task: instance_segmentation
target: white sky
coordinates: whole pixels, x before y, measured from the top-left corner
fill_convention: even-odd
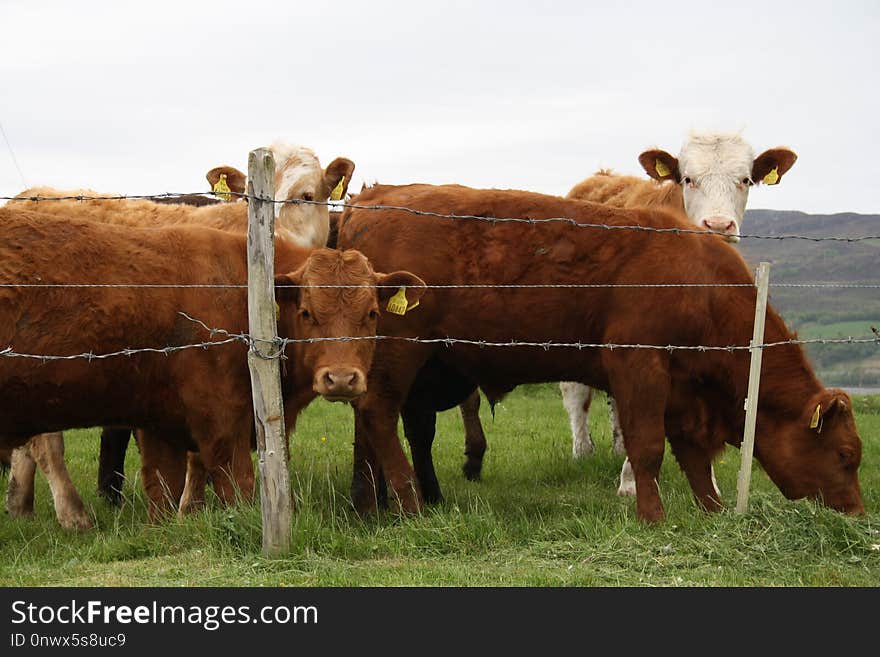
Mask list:
[[[567,2],[412,2],[363,1],[125,2],[0,0],[0,119],[25,179],[18,172],[5,142],[0,139],[0,196],[14,196],[28,184],[135,194],[206,191],[205,171],[222,163],[246,169],[248,151],[280,138],[314,148],[324,166],[341,154],[356,162],[353,190],[363,181],[453,183],[562,194],[601,166],[642,176],[636,157],[646,147],[659,146],[676,154],[689,129],[741,130],[757,153],[779,144],[793,148],[800,159],[779,186],[753,189],[748,207],[824,212],[880,212],[877,188],[880,126],[880,3],[875,1],[799,2],[741,0],[718,7],[707,1],[589,3],[582,0]]]

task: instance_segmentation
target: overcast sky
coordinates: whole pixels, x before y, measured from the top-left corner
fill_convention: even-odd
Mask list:
[[[0,0],[0,121],[19,166],[5,141],[0,140],[0,195],[9,196],[37,184],[135,194],[206,190],[205,171],[222,163],[246,169],[248,151],[280,138],[314,148],[324,166],[339,155],[355,160],[354,189],[363,181],[453,183],[562,194],[601,166],[642,176],[636,157],[645,147],[660,146],[676,155],[690,128],[741,131],[757,152],[780,144],[793,148],[800,158],[779,186],[753,189],[748,207],[824,212],[880,212],[878,193],[880,2],[799,2],[687,2],[488,2],[238,1],[63,2]]]

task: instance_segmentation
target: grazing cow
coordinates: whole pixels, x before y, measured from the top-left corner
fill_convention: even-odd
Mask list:
[[[0,287],[0,342],[15,352],[45,355],[104,354],[136,347],[161,349],[223,340],[182,315],[182,311],[212,327],[236,334],[248,332],[246,236],[197,226],[146,228],[108,225],[0,207],[0,280],[4,283],[112,283],[136,287],[72,288]],[[188,450],[198,450],[221,501],[232,502],[236,488],[250,498],[254,483],[250,452],[254,426],[246,346],[236,341],[220,346],[169,353],[143,353],[99,359],[47,360],[0,356],[0,449],[17,447],[36,434],[80,427],[120,425],[139,428],[143,484],[149,499],[151,517],[181,497]],[[406,286],[417,299],[425,284],[407,271],[380,275],[358,252],[302,248],[284,239],[276,239],[276,296],[279,306],[279,336],[297,339],[375,335],[379,303],[394,290],[284,287],[305,285]],[[292,430],[298,413],[319,394],[331,400],[352,399],[363,393],[374,347],[372,341],[288,343],[282,384],[287,429]],[[145,288],[135,286],[156,283],[236,287]]]
[[[556,222],[534,224],[416,216],[401,209],[346,209],[339,233],[339,247],[361,249],[378,267],[415,267],[436,285],[512,284],[634,284],[679,282],[748,284],[743,287],[651,288],[625,287],[484,289],[463,287],[431,289],[411,313],[383,317],[379,330],[437,342],[385,341],[378,344],[367,393],[356,401],[355,460],[352,494],[356,509],[366,513],[377,504],[373,473],[382,473],[401,510],[416,511],[423,505],[420,485],[397,439],[397,420],[411,387],[431,361],[496,395],[525,383],[572,380],[609,392],[617,400],[627,448],[637,483],[637,516],[647,522],[665,518],[657,483],[667,434],[675,436],[677,457],[699,500],[708,496],[711,458],[727,441],[736,445],[744,423],[743,405],[748,383],[749,355],[746,350],[729,351],[725,347],[749,344],[756,294],[751,273],[740,255],[718,235],[597,229]],[[857,472],[862,447],[846,392],[822,388],[799,345],[789,344],[765,350],[754,454],[786,498],[821,498],[828,506],[850,513],[864,512]],[[658,228],[689,228],[683,220],[662,211],[623,210],[588,202],[518,191],[476,190],[458,186],[376,186],[359,194],[358,204],[403,207],[419,211],[480,217],[570,218],[581,224],[636,225]],[[708,420],[730,424],[724,435],[692,428],[674,408],[697,389]],[[714,351],[619,348],[543,348],[545,343],[674,345],[722,347]],[[795,337],[771,307],[767,315],[766,342],[788,341]],[[406,435],[419,458],[430,462],[431,434]],[[522,340],[539,346],[490,346],[443,342],[447,338],[502,343]],[[457,401],[473,391],[465,386]],[[666,427],[667,419],[681,426]]]
[[[657,208],[680,214],[696,227],[721,232],[730,242],[738,242],[750,187],[755,184],[776,185],[797,160],[796,154],[787,148],[780,147],[768,150],[755,158],[752,148],[739,134],[692,133],[676,158],[665,151],[654,149],[643,152],[638,160],[651,180],[611,174],[607,171],[601,171],[574,186],[566,197],[602,203],[621,208]],[[594,448],[589,432],[589,409],[592,399],[592,389],[574,382],[562,382],[560,386],[564,406],[569,416],[573,439],[572,449],[574,457],[579,458],[592,454]],[[635,496],[635,482],[629,461],[625,460],[621,473],[618,494]],[[623,439],[612,398],[608,398],[614,450],[623,454]]]

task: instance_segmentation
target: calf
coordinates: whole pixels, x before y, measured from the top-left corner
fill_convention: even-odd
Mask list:
[[[235,334],[247,333],[246,236],[202,227],[133,228],[55,217],[7,207],[0,209],[0,280],[4,283],[110,283],[135,287],[84,288],[0,287],[0,342],[15,352],[45,355],[104,354],[134,347],[162,349],[222,340],[182,315],[182,311],[212,327]],[[183,487],[187,450],[198,450],[222,502],[232,501],[236,488],[247,498],[253,494],[253,471],[250,456],[254,420],[245,345],[237,341],[222,346],[98,359],[47,360],[0,356],[0,449],[23,445],[32,435],[78,427],[117,425],[140,428],[143,484],[150,502],[151,517],[179,499]],[[282,239],[276,240],[276,280],[280,337],[296,339],[375,335],[379,303],[394,291],[362,286],[405,285],[418,297],[425,284],[410,273],[376,274],[365,257],[356,251],[308,250]],[[301,409],[319,394],[334,400],[351,400],[364,392],[374,347],[372,340],[288,343],[282,385],[287,429],[291,430]],[[222,287],[143,288],[135,286],[160,283]],[[358,286],[351,289],[286,287],[317,285]]]
[[[454,286],[480,284],[577,284],[736,283],[745,287],[648,288],[626,287],[482,289],[469,287],[432,289],[413,311],[384,318],[379,329],[438,342],[384,341],[378,345],[367,393],[356,402],[356,447],[352,495],[356,507],[364,513],[378,504],[370,473],[382,472],[402,509],[413,512],[422,506],[422,489],[399,444],[396,421],[413,384],[434,358],[462,379],[499,395],[523,383],[571,380],[607,391],[617,399],[628,453],[637,483],[637,517],[650,523],[665,518],[657,484],[672,403],[699,389],[709,418],[723,418],[731,430],[707,445],[685,422],[673,432],[695,494],[703,499],[719,438],[736,444],[744,423],[743,405],[748,384],[749,356],[747,350],[710,350],[496,347],[442,342],[447,338],[503,343],[641,344],[724,347],[749,344],[756,295],[751,274],[741,256],[718,235],[597,229],[560,222],[533,224],[415,216],[403,210],[347,208],[339,233],[339,247],[360,249],[380,267],[418,267],[434,284]],[[754,454],[774,482],[788,498],[817,497],[833,508],[856,514],[864,510],[857,474],[862,447],[846,392],[822,388],[799,345],[789,344],[765,350]],[[476,190],[458,186],[376,186],[359,194],[358,205],[411,208],[423,212],[483,217],[572,218],[576,223],[687,229],[690,224],[661,211],[623,210],[586,202],[519,191]],[[795,337],[770,307],[766,327],[766,342],[790,341]],[[417,434],[410,439],[414,452],[430,450],[430,441]]]

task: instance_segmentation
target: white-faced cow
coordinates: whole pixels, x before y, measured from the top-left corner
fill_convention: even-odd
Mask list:
[[[759,184],[776,185],[797,160],[796,154],[787,148],[780,147],[767,150],[755,157],[751,146],[738,134],[699,133],[693,132],[682,146],[678,158],[661,149],[646,150],[637,159],[652,180],[611,174],[607,171],[601,171],[574,186],[566,197],[602,203],[619,208],[658,208],[684,216],[695,227],[720,233],[731,242],[739,242],[750,187]],[[592,390],[578,383],[564,381],[560,386],[573,437],[573,454],[577,459],[591,454],[594,448],[589,431],[589,410],[592,399]],[[624,453],[623,437],[613,400],[608,399],[615,453]],[[635,496],[635,481],[629,460],[623,464],[618,494]]]

